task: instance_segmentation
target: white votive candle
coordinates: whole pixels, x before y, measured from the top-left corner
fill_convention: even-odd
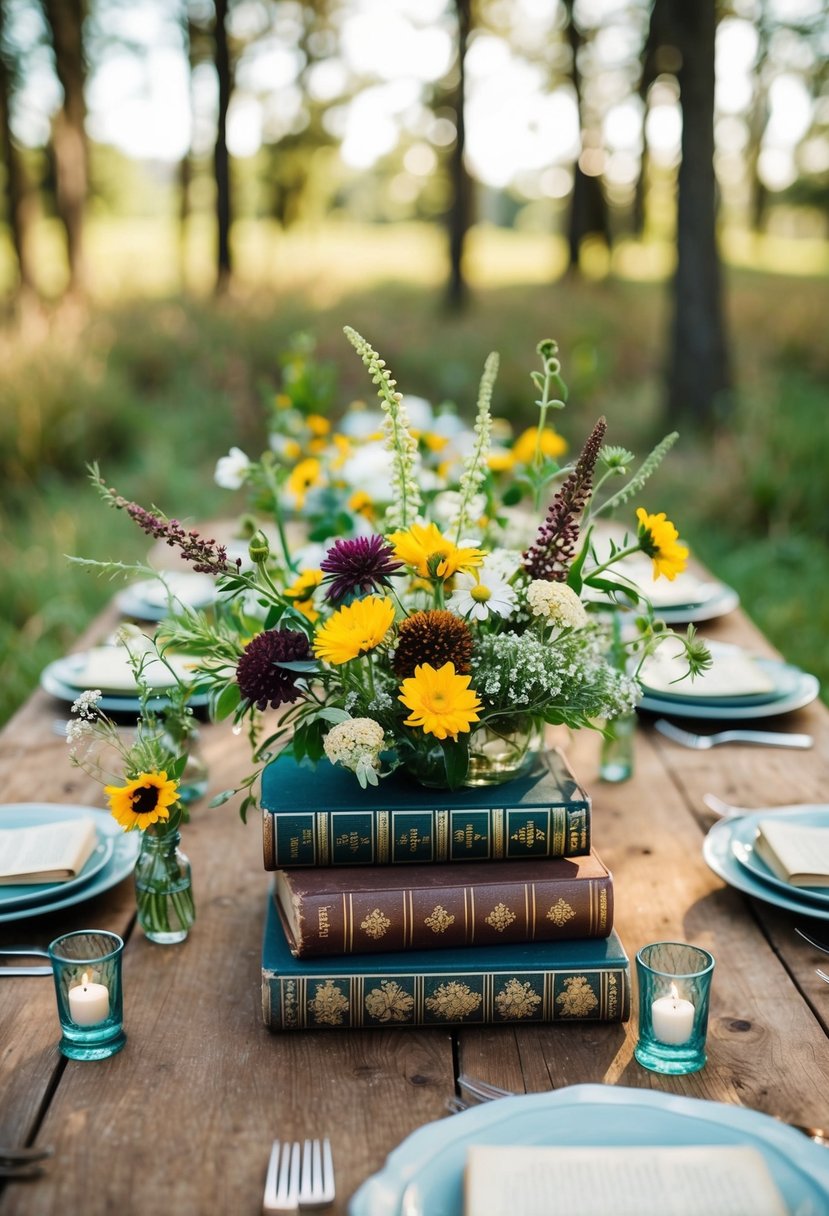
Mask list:
[[[675,985],[671,984],[670,995],[659,998],[652,1003],[651,1010],[652,1030],[655,1038],[663,1043],[671,1045],[680,1045],[685,1043],[692,1037],[695,1013],[695,1006],[689,1001],[680,997]]]
[[[72,1021],[79,1026],[92,1026],[104,1021],[110,1014],[109,989],[103,984],[90,982],[88,972],[84,972],[80,984],[68,990],[69,1011]]]

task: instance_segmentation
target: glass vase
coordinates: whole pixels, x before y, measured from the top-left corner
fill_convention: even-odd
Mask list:
[[[136,891],[138,921],[148,939],[159,944],[174,944],[185,940],[195,919],[190,863],[179,847],[180,835],[176,829],[156,834],[149,831],[144,832],[134,874]]]
[[[177,732],[169,727],[164,732],[163,739],[173,753],[186,753],[185,767],[179,779],[178,797],[181,802],[188,807],[206,793],[208,786],[208,766],[202,754],[199,731],[192,726],[186,733]]]
[[[469,738],[469,766],[463,785],[469,787],[499,785],[519,777],[531,768],[542,745],[543,731],[529,715],[516,715],[498,726],[485,724],[472,731]],[[408,749],[402,757],[403,768],[420,784],[430,788],[448,788],[443,749],[435,740],[431,745]]]
[[[599,766],[599,776],[602,781],[616,783],[627,781],[632,777],[634,769],[634,751],[637,717],[635,711],[616,718],[607,720],[605,724],[606,733],[602,739]]]

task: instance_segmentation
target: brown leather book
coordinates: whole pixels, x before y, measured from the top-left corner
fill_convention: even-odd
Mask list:
[[[493,945],[508,943],[608,937],[613,923],[612,876],[594,851],[585,856],[571,858],[413,866],[344,867],[276,871],[275,897],[291,951],[297,957]]]

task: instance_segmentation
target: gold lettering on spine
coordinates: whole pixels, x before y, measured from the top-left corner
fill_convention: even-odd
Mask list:
[[[602,886],[599,897],[599,927],[602,932],[606,930],[608,923],[608,896],[606,886]]]
[[[267,810],[263,810],[263,846],[264,868],[269,871],[276,868],[275,840],[274,821],[273,814]]]
[[[376,829],[377,839],[376,843],[377,851],[377,859],[379,864],[387,864],[391,861],[390,852],[389,811],[378,811],[376,815]]]
[[[436,823],[437,859],[441,861],[445,861],[449,859],[449,811],[435,811]]]
[[[552,826],[552,842],[550,856],[560,857],[565,855],[566,835],[565,829],[566,821],[566,813],[563,808],[551,808]]]
[[[314,864],[330,864],[329,843],[328,816],[327,812],[318,812],[315,816],[316,830],[314,844]]]
[[[491,823],[490,833],[491,841],[491,847],[490,851],[493,858],[500,859],[504,857],[505,839],[504,825],[505,815],[504,809],[493,808],[490,813]]]

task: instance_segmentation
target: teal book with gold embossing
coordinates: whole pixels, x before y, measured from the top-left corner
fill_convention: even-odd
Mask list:
[[[314,767],[285,754],[267,766],[262,777],[263,850],[265,870],[295,867],[535,859],[590,854],[591,804],[587,793],[580,787],[561,752],[554,749],[544,753],[529,774],[499,786],[466,788],[454,791],[427,789],[397,772],[363,791],[352,774],[323,760]]]
[[[292,954],[272,896],[268,898],[261,967],[264,1024],[274,1031],[308,1029],[369,1028],[627,1021],[630,1009],[630,962],[615,929],[606,938],[471,947],[459,950],[413,950],[379,954],[300,959]]]
[[[299,957],[504,944],[508,942],[546,941],[608,936],[613,926],[613,888],[611,875],[594,851],[583,857],[569,858],[412,866],[330,867],[279,870],[275,877],[275,896],[292,952]]]

